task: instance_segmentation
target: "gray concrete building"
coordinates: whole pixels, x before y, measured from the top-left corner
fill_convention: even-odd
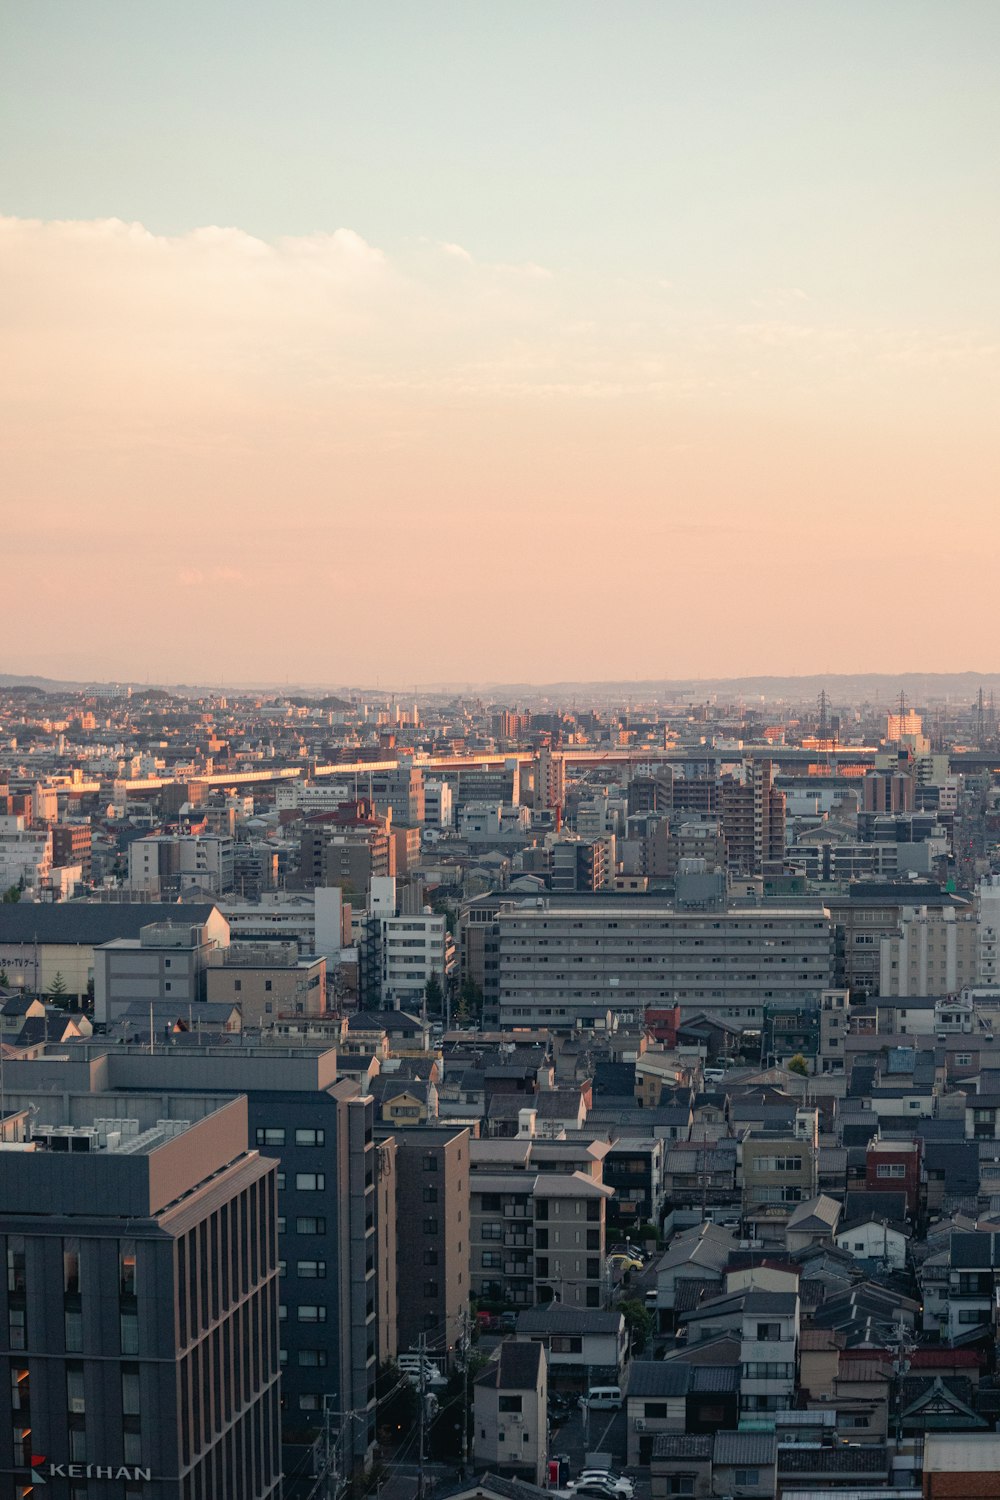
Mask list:
[[[565,904],[545,900],[500,908],[498,915],[498,1012],[501,1026],[601,1024],[608,1011],[641,1014],[647,1007],[680,1004],[682,1016],[704,1011],[751,1025],[760,1024],[765,1004],[773,1000],[815,998],[833,985],[833,933],[829,913],[821,904],[743,907],[705,911],[678,909],[645,897],[599,897]]]
[[[339,1452],[345,1472],[368,1457],[375,1439],[376,1305],[376,1149],[373,1138],[373,1102],[351,1079],[338,1081],[336,1052],[264,1046],[239,1048],[191,1047],[153,1052],[90,1043],[58,1048],[64,1057],[6,1064],[7,1097],[23,1103],[46,1092],[117,1090],[127,1112],[183,1095],[183,1107],[196,1110],[205,1097],[245,1094],[251,1146],[275,1162],[277,1177],[282,1428],[287,1471],[299,1465],[304,1450],[320,1441],[324,1426],[324,1400],[337,1413],[354,1412],[352,1419],[334,1418],[334,1432],[343,1424]],[[301,1490],[286,1482],[284,1500],[294,1500]]]
[[[249,1146],[246,1099],[135,1096],[91,1091],[48,1094],[40,1088],[23,1100],[8,1094],[0,1166],[0,1245],[7,1268],[0,1295],[5,1378],[1,1394],[8,1440],[0,1451],[0,1490],[6,1495],[42,1493],[56,1497],[108,1496],[110,1500],[268,1500],[281,1494],[276,1167]]]

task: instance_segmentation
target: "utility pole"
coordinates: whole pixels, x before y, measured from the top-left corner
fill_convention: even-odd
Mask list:
[[[419,1440],[417,1500],[424,1500],[425,1476],[424,1470],[425,1456],[426,1364],[426,1334],[421,1333],[417,1342],[420,1355],[419,1400]]]
[[[462,1350],[463,1372],[463,1395],[461,1421],[461,1478],[465,1478],[468,1456],[468,1378],[470,1347],[469,1316],[466,1307],[462,1314]]]

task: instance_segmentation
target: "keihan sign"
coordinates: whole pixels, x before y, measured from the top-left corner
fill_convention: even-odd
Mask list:
[[[152,1474],[149,1468],[125,1465],[105,1465],[89,1463],[58,1463],[50,1461],[44,1456],[32,1455],[31,1464],[31,1478],[35,1485],[46,1485],[49,1478],[86,1479],[151,1480]]]

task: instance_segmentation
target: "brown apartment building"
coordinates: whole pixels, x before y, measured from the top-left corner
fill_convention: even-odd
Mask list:
[[[465,1128],[453,1131],[443,1128],[415,1126],[395,1133],[397,1304],[397,1342],[399,1351],[415,1350],[422,1334],[431,1355],[444,1355],[449,1363],[462,1332],[470,1294],[470,1132]]]

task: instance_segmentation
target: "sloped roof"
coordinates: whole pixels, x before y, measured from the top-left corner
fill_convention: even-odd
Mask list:
[[[658,1360],[637,1360],[632,1363],[628,1382],[627,1395],[630,1399],[636,1397],[676,1397],[686,1395],[690,1387],[691,1371],[687,1365],[670,1363]]]
[[[715,1465],[766,1467],[774,1463],[776,1454],[776,1440],[774,1432],[738,1431],[720,1431],[715,1434],[713,1448],[713,1461]]]

